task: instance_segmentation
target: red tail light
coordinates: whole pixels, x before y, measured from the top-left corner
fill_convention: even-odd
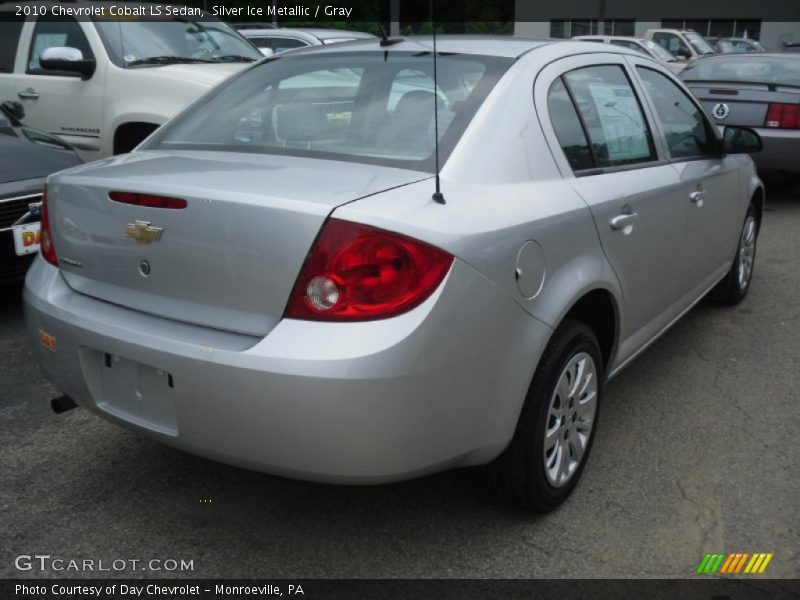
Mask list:
[[[188,202],[184,199],[147,194],[143,194],[128,192],[119,192],[113,191],[109,193],[109,198],[113,201],[128,204],[154,208],[173,209],[181,209],[186,208]]]
[[[765,127],[770,128],[793,129],[800,129],[800,104],[776,103],[770,103],[768,109],[765,121]]]
[[[49,220],[47,193],[46,186],[43,192],[41,210],[41,222],[40,253],[45,260],[53,265],[58,266],[58,259],[52,241],[51,230]]]
[[[354,321],[387,318],[408,311],[422,303],[440,284],[453,262],[453,257],[441,250],[422,242],[394,233],[363,225],[330,218],[326,223],[308,254],[288,303],[285,316],[291,318],[333,321]]]

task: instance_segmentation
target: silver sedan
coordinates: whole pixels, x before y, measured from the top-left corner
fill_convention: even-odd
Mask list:
[[[99,416],[201,456],[274,474],[332,483],[381,483],[462,466],[485,465],[489,478],[509,501],[527,509],[546,512],[564,501],[577,483],[592,445],[604,385],[709,291],[727,304],[742,301],[750,285],[765,193],[747,153],[758,149],[759,137],[747,128],[728,128],[722,138],[685,86],[658,62],[626,49],[582,43],[460,37],[439,39],[436,65],[429,39],[410,39],[384,47],[376,40],[300,51],[253,65],[186,110],[132,152],[50,176],[43,213],[42,252],[26,278],[26,323],[45,372],[66,397]]]

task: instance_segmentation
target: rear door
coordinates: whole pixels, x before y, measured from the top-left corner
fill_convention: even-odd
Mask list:
[[[590,207],[604,252],[618,277],[623,291],[621,359],[629,355],[664,327],[680,310],[682,300],[687,290],[686,237],[686,203],[679,192],[680,182],[674,169],[662,158],[663,148],[653,133],[651,118],[643,106],[622,56],[615,54],[594,54],[589,56],[567,58],[546,68],[537,80],[537,105],[546,104],[553,135],[550,143],[561,171]]]
[[[739,194],[738,163],[736,159],[722,156],[715,129],[696,101],[672,78],[643,61],[631,60],[641,78],[658,122],[658,127],[665,139],[670,160],[680,179],[684,201],[688,209],[688,246],[691,278],[700,294],[703,287],[708,287],[724,274],[733,258],[741,217],[737,200]]]

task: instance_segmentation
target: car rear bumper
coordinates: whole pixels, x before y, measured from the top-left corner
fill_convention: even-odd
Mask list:
[[[68,286],[56,268],[38,259],[28,274],[24,295],[27,327],[45,371],[56,386],[83,407],[107,419],[147,433],[164,442],[216,460],[289,477],[337,483],[376,483],[403,479],[446,468],[488,462],[510,441],[534,366],[552,330],[526,313],[506,294],[458,259],[440,288],[424,304],[397,318],[365,323],[330,324],[285,319],[264,339],[214,330],[155,317],[78,294]]]
[[[800,130],[785,130],[765,128],[756,128],[755,131],[760,135],[764,148],[759,152],[751,155],[754,162],[760,172],[784,171],[793,173],[800,172]]]

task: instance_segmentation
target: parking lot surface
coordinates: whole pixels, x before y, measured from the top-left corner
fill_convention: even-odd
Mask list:
[[[0,577],[83,576],[308,577],[691,577],[706,552],[774,552],[767,574],[776,577],[800,577],[800,443],[800,198],[796,185],[767,181],[768,208],[760,237],[754,279],[748,298],[734,309],[703,302],[606,387],[593,453],[577,490],[560,511],[535,517],[506,507],[483,487],[478,469],[460,470],[400,484],[371,487],[337,487],[290,481],[222,465],[169,448],[112,425],[79,409],[56,416],[47,402],[58,393],[42,377],[24,334],[20,288],[0,288],[0,561]],[[13,559],[20,554],[47,554],[69,560],[192,560],[194,570],[103,573],[17,571]]]

